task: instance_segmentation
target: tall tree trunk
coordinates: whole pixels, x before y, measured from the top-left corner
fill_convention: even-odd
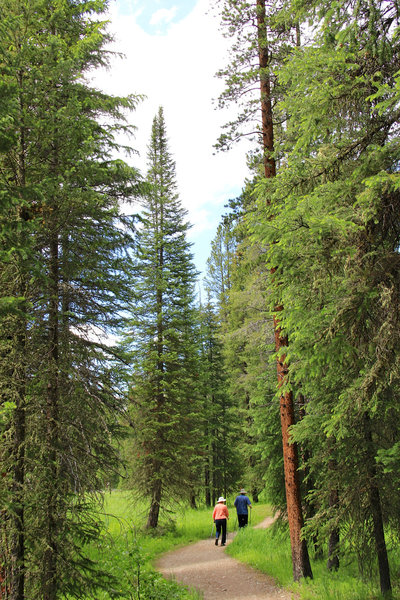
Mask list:
[[[328,554],[327,569],[330,571],[337,571],[339,568],[339,558],[338,551],[340,539],[339,531],[339,527],[333,527],[330,532],[328,542]],[[337,489],[333,489],[330,493],[329,502],[330,508],[335,509],[339,502],[339,495]]]
[[[151,503],[146,526],[147,529],[154,529],[157,527],[158,523],[160,508],[162,492],[162,484],[160,479],[157,479],[153,485]]]
[[[265,0],[257,0],[257,18],[258,48],[260,72],[260,92],[262,131],[262,140],[264,155],[264,170],[266,178],[276,177],[276,162],[272,155],[274,151],[274,140],[273,117],[271,94],[271,83],[269,69],[269,51],[266,27],[266,15]]]
[[[156,408],[155,418],[165,402],[164,393],[164,373],[165,369],[164,360],[164,333],[163,310],[163,294],[162,283],[164,264],[164,248],[162,243],[158,249],[157,268],[158,266],[158,276],[160,279],[157,283],[156,295],[157,335],[157,371]],[[162,480],[156,477],[159,470],[159,463],[153,460],[150,475],[153,481],[150,506],[146,528],[151,529],[157,528],[158,524],[162,494]],[[159,216],[158,229],[158,235],[164,231],[163,214],[164,208],[161,202],[159,209],[161,214],[156,213],[156,220]]]
[[[388,598],[392,597],[392,590],[390,574],[390,570],[384,532],[382,509],[379,490],[377,486],[371,483],[370,496],[370,502],[373,520],[373,526],[376,550],[377,554],[381,591],[383,596]]]
[[[17,321],[15,369],[12,375],[12,379],[16,387],[16,404],[14,412],[13,467],[13,480],[12,489],[14,509],[12,515],[11,567],[10,600],[24,600],[25,578],[25,506],[24,490],[25,466],[26,400],[26,371],[25,367],[26,357],[26,317],[19,317]],[[17,184],[22,190],[26,184],[26,167],[25,163],[26,151],[25,128],[23,123],[20,128],[17,180]],[[26,292],[24,271],[23,264],[18,264],[19,273],[17,287],[15,291],[17,296],[24,297]],[[18,74],[18,80],[20,92],[19,104],[21,116],[25,109],[22,94],[24,76],[21,69]],[[25,247],[24,233],[22,228],[19,242],[21,247]],[[18,212],[18,220],[23,221],[22,208]]]
[[[369,490],[369,497],[370,507],[373,523],[373,528],[379,571],[381,594],[387,598],[392,598],[392,590],[388,557],[385,539],[382,510],[379,488],[377,482],[377,475],[370,420],[369,415],[364,413],[364,429],[367,451],[367,466]]]
[[[280,409],[283,451],[286,496],[292,555],[293,575],[295,582],[304,577],[313,577],[306,542],[301,537],[301,532],[304,524],[301,501],[300,484],[298,470],[298,458],[297,445],[290,442],[290,428],[295,424],[294,405],[292,392],[285,391],[280,398]],[[288,372],[285,354],[282,354],[282,348],[287,347],[287,338],[282,335],[277,317],[274,321],[275,331],[275,349],[280,352],[277,363],[278,384],[279,388],[286,382]]]
[[[13,484],[13,501],[14,507],[12,515],[11,572],[11,585],[10,596],[11,600],[24,600],[25,576],[25,527],[24,522],[25,518],[24,493],[25,457],[25,370],[23,365],[19,361],[24,361],[25,341],[25,337],[24,332],[18,333],[18,372],[14,374],[17,387],[16,402],[14,413]]]
[[[49,301],[49,374],[47,392],[46,419],[47,433],[48,459],[46,479],[47,491],[47,512],[46,549],[44,554],[43,575],[43,600],[55,600],[57,593],[57,477],[57,454],[56,450],[58,438],[59,375],[59,242],[54,223],[50,243]]]
[[[46,403],[47,463],[45,486],[47,486],[46,547],[43,558],[43,600],[56,600],[58,583],[57,578],[57,564],[58,544],[57,535],[58,523],[57,519],[59,502],[58,491],[58,458],[57,454],[58,440],[58,420],[60,385],[60,367],[59,363],[60,353],[60,264],[59,257],[60,233],[58,195],[59,188],[55,188],[53,197],[49,199],[48,233],[49,255],[48,296],[49,309],[48,320],[48,358],[49,362]],[[53,177],[56,182],[59,169],[59,133],[57,123],[52,134],[51,154],[49,164]],[[57,33],[55,23],[51,27],[51,33],[54,37]],[[53,55],[54,65],[58,59]],[[55,7],[51,7],[49,12],[53,12]],[[49,110],[54,111],[54,107],[49,106]]]
[[[295,443],[290,443],[290,427],[295,424],[293,392],[286,391],[280,397],[280,409],[282,436],[286,497],[292,555],[294,581],[298,581],[302,577],[313,577],[306,542],[300,538],[303,525],[303,518],[301,502],[300,483],[298,473],[298,460],[297,447]],[[271,82],[269,70],[269,51],[266,26],[266,15],[265,0],[257,0],[257,21],[261,98],[262,136],[264,155],[264,172],[266,178],[276,177],[276,164],[273,156],[274,146],[273,116],[271,94]],[[287,338],[281,334],[279,319],[276,315],[274,319],[275,345],[276,352],[280,354],[277,359],[277,368],[278,384],[281,388],[287,377],[288,369],[286,362],[286,355],[281,352],[288,344]],[[276,307],[275,313],[280,312],[284,307]]]

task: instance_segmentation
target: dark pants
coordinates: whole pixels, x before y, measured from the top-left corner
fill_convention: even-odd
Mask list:
[[[243,528],[243,527],[247,526],[248,522],[248,514],[239,514],[237,515],[238,519],[238,522],[239,528]]]
[[[222,535],[221,544],[225,544],[226,540],[227,526],[227,520],[225,519],[217,519],[215,520],[216,528],[216,539],[218,540],[222,529]]]

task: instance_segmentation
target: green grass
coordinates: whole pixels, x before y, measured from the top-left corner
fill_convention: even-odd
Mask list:
[[[148,504],[134,501],[131,493],[127,491],[116,490],[105,493],[104,502],[98,516],[104,523],[104,535],[99,545],[87,547],[87,556],[98,564],[104,571],[113,573],[115,584],[106,591],[99,591],[95,600],[109,600],[117,597],[123,600],[175,600],[198,599],[199,595],[195,591],[184,589],[173,582],[166,581],[152,568],[152,564],[158,556],[172,549],[203,539],[210,537],[213,524],[211,508],[190,509],[177,506],[175,512],[161,518],[159,530],[153,534],[144,531],[148,508]],[[254,525],[270,514],[268,505],[257,505],[252,515]],[[236,517],[232,499],[228,499],[228,506],[232,507],[230,521],[228,527],[228,534],[237,528]]]
[[[111,573],[114,577],[114,585],[109,587],[106,591],[99,591],[96,596],[96,600],[109,600],[113,598],[119,598],[123,600],[171,600],[198,599],[198,594],[182,588],[174,582],[166,581],[152,568],[152,562],[156,557],[177,545],[192,541],[189,536],[178,535],[176,527],[171,520],[161,522],[159,533],[153,534],[143,532],[146,520],[148,505],[135,501],[131,493],[126,491],[115,490],[104,495],[104,503],[98,516],[104,521],[104,534],[99,544],[88,546],[87,551],[87,556],[94,561],[106,572]]]
[[[239,533],[232,544],[227,547],[227,553],[241,561],[251,565],[263,572],[267,573],[275,578],[280,585],[285,586],[291,583],[292,579],[290,559],[290,546],[284,536],[280,536],[277,530],[277,537],[272,540],[268,530],[255,530],[249,527]]]
[[[299,600],[376,600],[381,598],[377,575],[371,583],[359,580],[356,563],[349,561],[342,564],[340,570],[336,573],[327,572],[326,559],[312,560],[313,580],[303,580],[299,583],[293,583],[290,542],[287,530],[275,525],[267,530],[253,530],[248,528],[239,534],[227,548],[229,554],[239,560],[248,564],[273,577],[279,585],[285,587],[294,593]],[[400,600],[399,577],[400,554],[398,550],[391,553],[392,573],[392,584],[396,584],[392,600]]]
[[[95,600],[110,600],[114,598],[125,600],[198,600],[200,596],[194,591],[184,589],[174,582],[164,580],[151,566],[159,555],[170,550],[210,536],[212,527],[212,508],[189,509],[176,506],[176,512],[161,519],[159,531],[153,534],[144,531],[148,508],[147,504],[134,502],[130,492],[117,490],[105,495],[101,518],[104,522],[105,533],[98,547],[90,546],[86,553],[105,570],[113,574],[117,585],[97,594]],[[342,561],[339,573],[329,573],[326,568],[326,560],[312,560],[314,579],[295,584],[293,582],[289,535],[285,528],[275,525],[267,530],[255,530],[249,527],[239,533],[226,550],[230,555],[272,576],[278,584],[290,590],[298,600],[377,600],[381,598],[375,576],[373,584],[360,581],[355,561]],[[392,583],[396,583],[393,599],[400,600],[400,549],[394,549],[391,553]],[[271,514],[267,504],[256,504],[252,512],[252,526]],[[236,517],[233,507],[233,498],[227,498],[231,516],[228,526],[228,534],[237,528]]]

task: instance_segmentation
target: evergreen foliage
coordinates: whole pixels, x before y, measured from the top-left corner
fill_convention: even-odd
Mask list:
[[[273,401],[275,389],[276,372],[270,360],[273,355],[273,326],[267,312],[265,294],[267,284],[266,279],[265,261],[260,250],[250,243],[248,230],[245,218],[246,211],[251,210],[253,185],[248,184],[241,197],[230,201],[228,214],[224,216],[212,244],[212,251],[208,261],[207,287],[213,292],[221,325],[220,339],[223,344],[224,366],[227,377],[228,390],[240,419],[242,432],[238,445],[241,455],[241,484],[251,491],[253,501],[257,501],[258,495],[265,485],[274,491],[269,498],[272,503],[284,507],[284,490],[282,476],[282,452],[279,428],[279,419],[265,418],[266,408],[268,413],[279,415],[277,402]],[[276,462],[266,450],[271,445],[275,446],[277,453]],[[281,492],[280,497],[276,492],[278,487]]]
[[[290,385],[307,399],[304,419],[294,427],[293,438],[307,448],[310,456],[308,467],[314,488],[310,494],[316,513],[306,527],[324,539],[346,523],[346,534],[339,545],[341,553],[357,548],[362,571],[369,560],[377,558],[382,592],[389,595],[391,587],[383,526],[397,520],[397,479],[393,470],[389,478],[383,466],[386,456],[392,454],[397,436],[398,338],[394,324],[398,319],[398,281],[397,273],[399,234],[397,214],[398,194],[398,95],[396,86],[398,67],[398,17],[394,7],[381,3],[367,4],[362,2],[346,9],[339,3],[330,9],[319,4],[321,21],[316,43],[295,53],[279,75],[287,90],[283,108],[291,113],[285,144],[287,165],[275,180],[262,183],[259,188],[262,225],[258,217],[255,228],[257,241],[269,244],[268,265],[278,267],[274,275],[278,284],[270,307],[282,304],[281,323],[290,340],[289,358],[291,366]],[[265,197],[270,207],[265,211]]]
[[[92,514],[93,499],[106,484],[119,462],[111,438],[118,433],[123,400],[115,378],[118,359],[112,347],[101,340],[116,329],[128,289],[122,261],[129,239],[119,225],[118,199],[131,197],[138,180],[136,171],[110,155],[115,150],[114,131],[125,127],[123,111],[134,108],[138,99],[110,97],[89,87],[83,78],[89,70],[106,62],[104,45],[108,39],[98,18],[106,3],[58,1],[0,2],[0,65],[3,91],[0,120],[1,134],[0,172],[2,281],[3,300],[0,326],[1,444],[1,496],[4,508],[0,536],[5,588],[13,599],[33,598],[54,599],[62,594],[80,597],[83,589],[94,590],[111,578],[85,557],[83,544],[99,535],[99,526]]]
[[[207,266],[207,304],[196,308],[194,290],[197,275],[187,237],[189,226],[177,190],[175,166],[169,147],[162,107],[154,118],[148,152],[146,184],[140,186],[143,212],[138,220],[121,216],[119,203],[138,196],[140,178],[135,169],[113,156],[121,150],[115,134],[132,132],[125,115],[136,107],[138,97],[111,97],[89,86],[85,77],[97,66],[107,66],[106,35],[100,15],[108,6],[107,0],[0,0],[0,475],[0,598],[49,600],[118,593],[112,574],[98,559],[102,526],[98,516],[98,494],[118,476],[123,414],[133,427],[127,442],[129,482],[150,504],[146,528],[158,528],[161,508],[168,514],[173,502],[210,503],[244,484],[256,502],[260,491],[289,518],[294,578],[308,576],[305,541],[312,542],[317,555],[327,550],[328,570],[341,570],[344,561],[357,556],[360,574],[365,579],[377,569],[382,595],[391,597],[390,545],[398,545],[400,529],[399,359],[400,239],[399,149],[400,81],[399,11],[392,0],[290,0],[282,2],[224,0],[218,6],[224,32],[232,41],[230,62],[218,75],[226,82],[218,106],[236,103],[238,116],[226,124],[216,146],[227,150],[238,138],[249,137],[257,144],[247,159],[255,174],[218,227]],[[124,595],[155,588],[152,574],[135,587],[125,572]],[[132,539],[129,556],[139,577],[143,557]],[[123,344],[111,342],[125,325]],[[156,582],[160,595],[174,587]],[[294,487],[298,502],[284,494]],[[300,473],[303,502],[296,479]],[[300,32],[308,34],[302,48]]]
[[[257,115],[261,118],[253,134],[259,131],[259,141],[264,175],[267,180],[276,177],[277,155],[275,139],[281,125],[288,117],[277,108],[276,102],[281,93],[276,75],[276,67],[281,65],[294,45],[290,43],[292,29],[296,34],[296,44],[300,45],[300,30],[298,22],[287,18],[288,14],[282,5],[270,7],[265,0],[256,0],[250,3],[245,2],[239,4],[226,0],[222,9],[222,21],[229,24],[228,31],[233,38],[233,59],[227,70],[221,73],[226,78],[227,87],[222,97],[230,100],[243,98],[254,91],[253,84],[259,93],[258,101],[254,99],[247,103],[248,109],[233,122],[227,125],[230,129],[229,134],[221,137],[219,141],[220,147],[242,136],[241,127]],[[273,309],[274,334],[278,387],[280,391],[280,415],[287,512],[288,517],[292,550],[293,573],[295,580],[312,575],[306,542],[301,532],[304,522],[298,467],[299,462],[297,444],[290,441],[290,430],[295,422],[294,394],[285,384],[288,378],[288,360],[287,353],[288,339],[282,329],[279,316],[283,306],[279,302]],[[269,270],[273,274],[277,266],[272,265]],[[243,45],[245,50],[247,62],[243,60]],[[274,285],[274,276],[270,281]]]
[[[257,164],[260,160],[260,150],[265,144],[263,128],[261,121],[265,102],[274,107],[274,129],[280,131],[281,116],[276,108],[276,100],[281,97],[282,90],[275,76],[276,68],[298,42],[299,33],[297,25],[288,11],[284,11],[284,3],[261,0],[226,0],[215,3],[215,9],[220,16],[222,34],[231,41],[230,59],[228,65],[217,72],[217,76],[224,81],[225,88],[218,98],[217,107],[221,109],[233,104],[237,112],[237,116],[222,127],[224,131],[219,137],[215,147],[220,150],[229,150],[234,143],[244,138],[257,143],[251,147]],[[273,153],[273,139],[267,145],[269,150]]]
[[[207,292],[217,305],[219,310],[221,324],[224,327],[228,318],[228,309],[229,295],[232,284],[232,270],[234,258],[235,246],[235,240],[231,232],[229,227],[222,223],[218,226],[215,238],[211,241],[211,252],[207,262],[207,274],[205,280],[205,285]]]
[[[328,568],[339,568],[339,555],[357,550],[361,572],[365,573],[366,565],[377,558],[382,593],[390,595],[391,586],[383,528],[397,526],[398,448],[397,439],[397,348],[398,293],[397,289],[398,223],[397,214],[398,128],[398,15],[393,3],[373,2],[358,3],[292,2],[272,9],[266,5],[265,20],[270,51],[268,69],[273,97],[281,101],[273,109],[286,122],[284,130],[275,128],[274,146],[263,145],[270,152],[273,147],[279,170],[276,180],[269,164],[265,164],[265,179],[257,185],[258,211],[248,210],[249,231],[244,230],[244,249],[250,240],[249,250],[272,275],[263,282],[263,299],[290,343],[278,353],[290,367],[290,373],[279,393],[295,393],[298,423],[292,430],[292,441],[300,443],[308,522],[305,532],[316,544],[327,544],[329,553]],[[285,65],[275,60],[271,31],[286,27],[297,30],[296,48],[287,56]],[[248,19],[250,3],[236,4],[224,4],[224,18],[231,34],[243,35],[240,18],[254,27],[257,21]],[[243,272],[238,291],[231,287],[225,311],[231,317],[238,313],[240,295],[256,298],[250,278],[243,278],[247,257],[237,273]],[[230,356],[244,357],[251,338],[240,333],[246,318],[246,309],[229,334],[239,341]],[[221,73],[229,83],[224,98],[245,97],[244,79],[228,70]],[[300,22],[313,23],[314,31],[308,30],[309,44],[301,49],[299,45]],[[264,448],[269,461],[279,467],[264,428]],[[234,55],[245,74],[245,52]],[[268,393],[268,378],[258,378],[262,391]],[[229,144],[239,131],[236,122],[231,125]],[[254,348],[245,362],[247,368],[255,358]],[[265,410],[264,417],[272,425],[271,417]],[[259,71],[261,89],[264,72]],[[284,98],[276,92],[285,89]],[[247,256],[239,246],[240,257]],[[274,494],[277,501],[279,485]]]
[[[178,197],[175,174],[175,165],[169,150],[163,109],[160,108],[153,122],[148,154],[147,192],[143,201],[142,223],[137,233],[137,252],[132,261],[132,277],[135,293],[132,304],[127,341],[131,348],[132,375],[130,384],[131,416],[134,427],[131,452],[134,488],[151,499],[147,527],[157,528],[160,508],[189,494],[192,470],[192,462],[203,442],[199,438],[199,399],[196,378],[198,367],[197,325],[194,304],[194,287],[196,275],[189,243],[186,238],[189,226],[185,220],[186,214]]]
[[[226,497],[228,493],[235,490],[238,480],[243,477],[243,465],[240,450],[242,430],[241,417],[228,385],[228,377],[223,354],[223,346],[221,335],[220,312],[216,310],[209,300],[205,306],[200,308],[200,338],[201,342],[200,361],[200,388],[202,403],[204,451],[203,469],[205,501],[208,506],[215,504],[218,497],[222,494]]]

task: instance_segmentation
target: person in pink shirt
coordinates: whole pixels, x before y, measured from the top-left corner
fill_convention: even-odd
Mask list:
[[[227,529],[227,521],[229,517],[229,512],[227,506],[223,503],[227,502],[225,498],[221,496],[218,500],[213,512],[213,516],[212,517],[216,525],[216,534],[215,545],[218,546],[218,540],[222,530],[221,546],[225,546]]]

